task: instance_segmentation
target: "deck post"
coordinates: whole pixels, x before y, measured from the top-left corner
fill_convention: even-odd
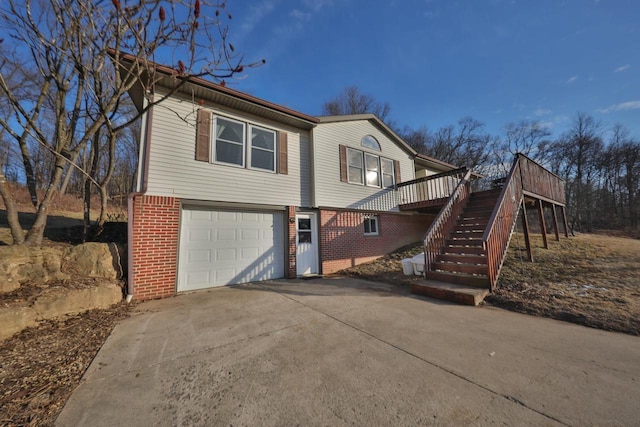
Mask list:
[[[538,210],[539,214],[541,231],[543,240],[543,245],[545,249],[549,249],[547,237],[546,222],[544,216],[544,207],[543,203],[545,203],[541,200],[539,198],[537,202],[538,206]]]
[[[565,237],[567,238],[569,237],[568,224],[566,214],[566,208],[565,206],[561,206],[562,215],[564,231]]]
[[[560,241],[559,228],[557,217],[556,206],[555,204],[551,204],[553,217],[554,232],[555,232],[556,241]]]
[[[528,221],[526,211],[526,203],[523,199],[522,204],[522,219],[526,246],[528,258],[530,262],[534,262],[533,258],[530,239],[530,235]]]

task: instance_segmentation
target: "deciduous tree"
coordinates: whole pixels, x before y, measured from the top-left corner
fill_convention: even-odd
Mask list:
[[[140,80],[145,94],[151,94],[155,77],[153,62],[174,66],[177,81],[183,82],[194,76],[204,76],[218,81],[229,78],[250,64],[243,64],[228,39],[228,22],[231,17],[226,11],[224,2],[209,4],[202,0],[110,0],[4,0],[0,5],[0,24],[4,30],[5,44],[9,41],[17,49],[11,56],[11,66],[0,69],[0,93],[11,111],[11,119],[0,116],[0,126],[19,149],[23,158],[24,174],[37,209],[36,217],[23,242],[35,246],[41,243],[50,205],[57,194],[68,164],[100,134],[118,133],[136,121],[139,115],[155,104],[162,102],[166,97],[149,97],[146,105],[132,117],[122,116],[120,108],[133,85]],[[43,150],[52,158],[50,168],[42,168],[44,195],[39,200],[35,189],[38,176],[33,146]],[[20,223],[10,218],[14,241],[19,244],[22,240]],[[24,85],[17,88],[11,84],[11,73],[21,72]],[[121,66],[124,53],[131,54],[136,60],[126,67]],[[11,204],[11,194],[5,185],[2,194],[6,205]]]

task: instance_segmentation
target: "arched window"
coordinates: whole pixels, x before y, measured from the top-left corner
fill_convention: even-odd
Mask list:
[[[382,151],[379,143],[374,137],[370,135],[367,135],[362,138],[361,143],[362,146],[368,148],[378,151]]]

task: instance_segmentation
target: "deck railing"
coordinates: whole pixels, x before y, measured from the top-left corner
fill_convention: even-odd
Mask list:
[[[420,178],[397,184],[398,202],[401,205],[407,205],[431,200],[444,199],[449,198],[456,188],[460,181],[467,172],[467,168],[461,168],[446,172]]]
[[[522,188],[525,193],[532,195],[536,197],[546,199],[551,202],[564,205],[565,203],[565,181],[531,159],[521,154],[518,154],[518,160],[520,164],[520,171],[522,183]]]
[[[425,263],[424,272],[430,271],[433,263],[440,252],[455,225],[458,218],[461,214],[471,193],[471,171],[465,168],[457,171],[464,171],[464,173],[451,193],[446,203],[442,208],[425,234],[423,239],[424,243]]]
[[[501,193],[482,237],[484,250],[487,257],[488,273],[491,289],[494,289],[499,275],[523,198],[525,193],[546,199],[551,202],[565,205],[564,181],[524,155],[518,154],[506,179]]]

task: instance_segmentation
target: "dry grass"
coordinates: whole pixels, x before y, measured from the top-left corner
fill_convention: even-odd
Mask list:
[[[532,235],[534,263],[528,262],[522,234],[513,236],[496,291],[487,299],[489,303],[517,311],[574,322],[597,328],[640,335],[640,240],[615,236],[592,234],[582,234],[568,239],[562,237],[559,242],[550,236],[549,249],[543,248],[541,235]]]

